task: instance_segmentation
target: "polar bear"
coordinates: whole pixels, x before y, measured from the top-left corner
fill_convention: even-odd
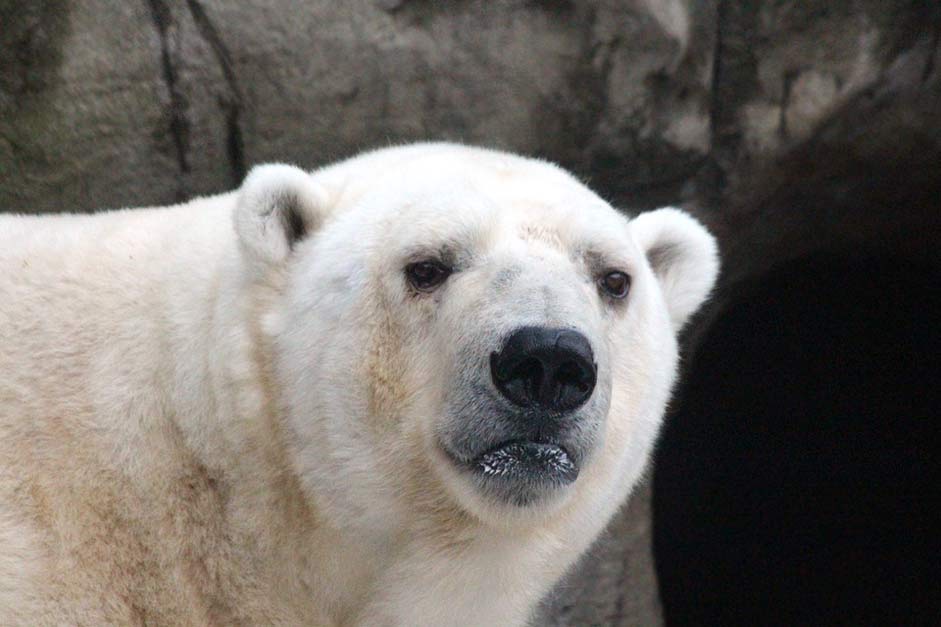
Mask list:
[[[553,164],[495,151],[449,144],[420,144],[379,150],[309,173],[288,165],[259,165],[237,191],[170,207],[48,217],[0,216],[0,625],[101,625],[105,624],[399,626],[524,625],[539,600],[601,531],[643,472],[678,369],[676,333],[710,293],[719,267],[715,241],[699,223],[678,209],[662,209],[628,219],[570,175]]]

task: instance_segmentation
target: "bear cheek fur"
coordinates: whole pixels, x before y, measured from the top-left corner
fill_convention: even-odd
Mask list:
[[[419,425],[407,421],[407,410],[415,389],[406,348],[408,331],[396,316],[396,304],[382,289],[382,285],[375,285],[364,305],[369,314],[363,317],[366,322],[366,349],[359,376],[365,384],[366,394],[365,415],[361,417],[372,442],[374,456],[386,477],[406,477],[414,471],[422,446]]]
[[[386,436],[389,428],[397,419],[408,397],[407,386],[404,375],[405,360],[402,351],[404,330],[393,314],[392,305],[380,289],[374,289],[372,293],[376,296],[367,304],[367,310],[374,312],[369,318],[368,337],[366,357],[363,363],[363,380],[367,382],[367,418],[371,429],[377,435]]]
[[[435,379],[441,366],[433,361],[441,357],[428,340],[433,333],[431,327],[436,316],[437,299],[435,294],[418,294],[404,289],[400,276],[389,277],[379,271],[374,271],[374,279],[365,300],[360,318],[366,321],[367,346],[362,373],[367,389],[367,420],[377,436],[390,437],[394,432],[401,436],[412,437],[412,432],[421,432],[421,425],[412,423],[407,417],[424,395],[441,386]],[[424,412],[434,412],[435,408],[423,407]],[[419,447],[422,442],[409,442],[412,446]]]
[[[367,426],[379,448],[376,456],[386,477],[398,477],[400,496],[413,514],[412,521],[421,535],[439,550],[455,551],[464,547],[471,540],[467,533],[474,525],[474,519],[450,497],[444,485],[439,482],[426,447],[420,416],[411,417],[410,407],[416,404],[413,390],[434,387],[434,383],[423,381],[436,374],[419,355],[409,355],[409,345],[419,353],[424,349],[420,339],[424,334],[420,329],[411,328],[399,319],[402,309],[410,307],[418,310],[420,319],[427,321],[434,316],[434,299],[413,295],[397,298],[384,292],[381,285],[375,285],[371,292],[374,296],[365,304],[369,322],[367,346],[362,375],[367,383]]]

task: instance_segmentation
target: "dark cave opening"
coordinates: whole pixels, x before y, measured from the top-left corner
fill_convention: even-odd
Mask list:
[[[669,417],[656,455],[653,486],[654,550],[666,625],[767,624],[919,624],[941,619],[941,488],[941,386],[941,276],[936,270],[891,256],[862,259],[818,257],[797,262],[768,274],[749,288],[714,322],[692,361],[674,413]]]

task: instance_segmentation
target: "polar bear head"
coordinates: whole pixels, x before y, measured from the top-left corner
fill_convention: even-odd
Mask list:
[[[340,524],[383,528],[420,519],[510,525],[607,508],[623,499],[643,468],[664,411],[677,366],[676,333],[712,289],[718,266],[715,241],[696,221],[681,211],[667,208],[628,219],[566,172],[551,164],[494,151],[444,144],[423,144],[373,152],[309,174],[288,166],[262,166],[252,171],[240,192],[234,220],[246,269],[272,291],[263,318],[291,464],[317,509]]]

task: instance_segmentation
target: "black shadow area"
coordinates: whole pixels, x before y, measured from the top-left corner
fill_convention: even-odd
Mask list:
[[[941,392],[941,277],[936,271],[894,258],[857,260],[814,258],[775,271],[747,290],[713,325],[691,364],[677,410],[669,419],[656,456],[653,493],[655,557],[667,625],[846,624],[941,624]]]

